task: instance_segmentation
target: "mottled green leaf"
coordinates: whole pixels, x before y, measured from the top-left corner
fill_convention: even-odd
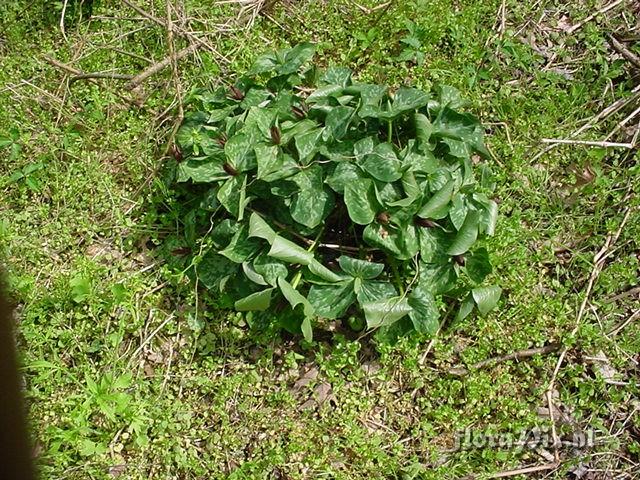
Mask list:
[[[298,153],[299,161],[305,164],[307,164],[318,150],[320,146],[320,141],[322,133],[322,129],[318,128],[306,132],[300,135],[295,138],[295,145]]]
[[[261,216],[253,212],[250,217],[249,222],[249,232],[248,230],[249,237],[255,237],[262,238],[266,240],[271,244],[274,240],[277,234],[264,220]]]
[[[392,297],[392,298],[365,303],[362,306],[369,329],[376,328],[386,325],[391,325],[412,311],[412,309],[409,305],[407,299],[402,297]]]
[[[472,294],[479,311],[483,315],[485,315],[496,307],[502,292],[501,288],[497,286],[488,286],[486,287],[479,287],[472,290]]]
[[[342,255],[338,259],[339,265],[345,272],[354,277],[358,277],[362,279],[373,279],[380,275],[384,269],[384,264],[376,263],[371,262]]]
[[[235,217],[239,218],[241,213],[246,205],[246,199],[241,205],[241,200],[243,196],[243,192],[246,187],[246,175],[238,175],[230,178],[222,185],[218,191],[217,196],[218,201],[223,205],[225,209]]]
[[[432,293],[422,288],[416,288],[408,295],[408,303],[412,310],[409,314],[414,326],[415,330],[420,333],[424,333],[433,335],[437,332],[439,325],[438,321],[440,316],[436,301]]]
[[[331,109],[326,118],[325,121],[326,128],[323,134],[323,139],[327,140],[331,138],[334,140],[340,140],[347,132],[348,126],[355,110],[353,108],[345,106],[339,106]]]
[[[319,225],[332,209],[334,203],[333,196],[329,190],[324,187],[323,180],[323,173],[322,168],[318,165],[312,165],[291,177],[290,180],[297,184],[299,188],[298,192],[294,197],[291,206],[291,216],[297,222],[310,228],[314,228]]]
[[[225,179],[229,176],[227,172],[225,172],[222,166],[223,162],[217,159],[207,160],[191,159],[179,164],[177,168],[177,182],[184,182],[191,180],[195,183],[206,183],[213,182]]]
[[[363,280],[359,281],[358,277],[354,285],[354,292],[356,293],[358,301],[361,305],[368,302],[373,302],[378,300],[390,298],[398,294],[395,288],[391,283],[383,281]]]
[[[307,299],[301,294],[289,283],[285,279],[280,277],[278,280],[278,285],[283,295],[294,309],[299,305],[303,306],[304,315],[307,317],[315,316],[315,311],[313,307]]]
[[[253,267],[256,273],[257,273],[269,284],[273,286],[277,286],[277,280],[279,277],[286,278],[288,274],[288,269],[284,263],[276,259],[265,254],[259,254],[253,261]]]
[[[373,186],[373,182],[369,179],[362,178],[347,183],[344,188],[344,200],[351,220],[360,225],[366,225],[371,223],[375,216],[378,207]]]
[[[248,228],[244,224],[235,234],[229,244],[222,250],[219,253],[235,263],[242,263],[255,254],[262,248],[258,241],[248,236]]]
[[[467,274],[472,281],[476,283],[482,282],[486,276],[492,272],[492,267],[487,250],[483,247],[474,251],[472,254],[467,256],[464,268]]]
[[[313,285],[309,292],[308,299],[315,309],[317,315],[324,318],[333,319],[342,317],[348,308],[356,299],[353,289],[353,280],[344,281],[334,285]]]
[[[418,213],[421,218],[430,219],[437,219],[445,217],[447,216],[449,203],[451,200],[455,183],[453,180],[449,180],[444,186],[432,195]]]
[[[391,144],[387,143],[380,143],[374,147],[373,152],[366,156],[360,165],[365,171],[375,178],[384,182],[394,182],[402,177],[401,164]]]
[[[363,176],[362,172],[358,166],[349,162],[341,162],[337,164],[335,169],[331,175],[324,180],[336,193],[344,194],[345,186],[364,177]]]
[[[477,211],[469,211],[463,224],[457,234],[452,243],[447,251],[448,255],[460,255],[468,251],[470,247],[474,244],[477,238],[478,234],[479,215]]]

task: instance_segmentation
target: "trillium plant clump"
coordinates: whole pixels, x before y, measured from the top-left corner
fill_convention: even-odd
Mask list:
[[[309,65],[315,52],[312,44],[305,44],[260,57],[248,73],[230,87],[191,93],[190,109],[177,135],[177,179],[186,197],[185,240],[195,253],[190,265],[199,283],[216,292],[225,304],[248,314],[250,322],[276,322],[278,326],[311,341],[314,328],[329,319],[342,319],[354,329],[376,329],[380,338],[395,338],[408,332],[435,333],[443,313],[457,307],[457,319],[465,318],[475,308],[483,315],[495,307],[501,292],[500,287],[480,285],[492,269],[486,248],[473,248],[479,238],[493,234],[498,206],[489,197],[493,187],[489,169],[472,161],[486,155],[481,124],[472,116],[459,110],[464,105],[455,89],[443,87],[431,94],[408,86],[395,89],[354,81],[350,69],[333,67],[321,72]]]

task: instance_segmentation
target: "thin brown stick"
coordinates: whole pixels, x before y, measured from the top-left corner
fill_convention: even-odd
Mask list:
[[[598,10],[584,19],[578,23],[569,28],[566,33],[570,35],[595,18],[600,15],[609,11],[610,10],[623,3],[626,0],[617,0],[613,2]]]
[[[79,77],[87,75],[80,70],[72,66],[62,62],[50,56],[44,55],[43,58],[46,62],[55,67],[69,74]],[[128,98],[115,91],[113,93],[119,98],[124,101],[139,107],[141,106],[141,101],[136,99]],[[85,77],[92,83],[98,85],[98,83],[94,77]]]
[[[621,299],[623,299],[629,296],[632,296],[636,294],[640,294],[640,286],[635,286],[621,293],[615,295],[606,299],[605,299],[603,303],[613,303]]]
[[[559,144],[576,145],[593,146],[607,148],[625,148],[630,149],[634,148],[634,145],[630,143],[622,143],[602,141],[586,141],[582,140],[562,139],[555,139],[543,138],[541,143],[552,144]]]
[[[525,474],[539,472],[539,471],[554,470],[559,467],[559,463],[553,462],[554,463],[545,464],[537,466],[526,467],[513,470],[505,471],[490,475],[488,478],[505,478]]]
[[[449,373],[455,375],[464,375],[468,374],[470,370],[480,369],[488,366],[512,360],[520,360],[538,355],[548,354],[559,350],[561,346],[559,343],[552,343],[543,347],[521,350],[504,355],[490,358],[476,363],[471,366],[469,371],[465,368],[454,368],[449,370]]]
[[[628,61],[633,64],[638,68],[640,68],[640,57],[628,49],[625,45],[612,35],[607,35],[610,41],[613,48],[619,53]]]
[[[200,46],[196,44],[192,44],[159,62],[155,63],[145,70],[134,77],[128,82],[127,87],[130,90],[135,88],[147,79],[167,67],[171,65],[173,61],[176,61],[196,51]]]
[[[90,79],[107,79],[126,80],[130,80],[135,76],[127,74],[122,74],[95,72],[89,73],[82,73],[74,76],[70,78],[69,82],[72,83],[79,80]]]
[[[225,63],[229,63],[229,60],[223,55],[212,45],[201,38],[181,28],[174,26],[174,32],[178,35],[189,40],[214,53],[219,59]],[[136,4],[129,0],[120,0],[126,5],[137,12],[142,16],[155,23],[163,27],[166,27],[166,19],[161,19],[147,12]]]
[[[609,332],[608,336],[615,336],[633,321],[640,316],[640,309],[638,309],[627,319],[617,326],[610,332]]]

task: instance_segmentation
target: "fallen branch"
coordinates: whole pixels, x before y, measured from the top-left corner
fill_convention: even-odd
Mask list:
[[[127,87],[130,90],[134,89],[147,79],[172,64],[172,62],[176,61],[196,51],[200,46],[196,44],[193,44],[181,50],[159,62],[152,65],[148,68],[134,77],[128,82]]]
[[[635,145],[631,143],[622,143],[602,141],[586,141],[582,140],[562,139],[553,139],[543,138],[541,143],[552,144],[561,144],[576,145],[593,146],[607,148],[624,148],[631,149],[635,147]]]
[[[558,343],[553,343],[539,348],[527,349],[496,357],[493,357],[476,363],[471,366],[469,370],[465,368],[453,368],[449,370],[450,374],[462,376],[468,374],[470,370],[475,370],[483,368],[490,365],[501,363],[512,360],[520,360],[538,355],[551,353],[560,349],[561,345]]]
[[[96,73],[90,74],[85,73],[78,69],[72,66],[62,62],[50,56],[44,55],[43,58],[49,64],[69,74],[74,75],[70,80],[70,82],[81,79],[86,79],[95,84],[98,85],[97,78],[114,78],[114,76],[119,74],[100,74]],[[120,94],[116,91],[112,92],[122,100],[138,107],[142,107],[142,101],[138,99],[129,98]],[[123,76],[126,77],[131,78],[131,76]]]
[[[203,40],[199,37],[185,30],[174,25],[174,32],[178,35],[189,40],[193,43],[195,43],[215,54],[221,60],[226,63],[230,61],[209,43]],[[126,5],[147,19],[163,27],[166,27],[167,23],[166,19],[161,19],[147,12],[143,9],[129,0],[120,0]]]
[[[513,476],[520,475],[542,471],[550,470],[554,470],[559,467],[559,463],[553,462],[554,463],[545,464],[537,466],[528,467],[512,470],[501,472],[491,475],[487,478],[505,478]]]
[[[628,61],[633,64],[638,68],[640,68],[640,57],[628,49],[623,43],[618,40],[612,35],[607,35],[610,41],[613,48],[619,53]]]
[[[600,15],[609,11],[610,10],[623,3],[626,0],[616,0],[595,12],[584,19],[578,23],[569,28],[566,33],[570,35],[595,18]]]

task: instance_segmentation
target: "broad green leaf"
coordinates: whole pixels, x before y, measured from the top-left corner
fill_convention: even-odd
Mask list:
[[[267,90],[263,88],[250,88],[245,94],[245,98],[241,101],[240,105],[242,109],[246,110],[252,107],[259,107],[265,102],[272,97],[272,94]],[[209,122],[216,122],[225,118],[223,117],[218,120],[212,120],[210,117]],[[231,106],[235,109],[236,107],[235,105]]]
[[[323,180],[323,173],[322,168],[317,164],[301,170],[289,179],[298,185],[299,191],[294,197],[291,206],[291,216],[295,221],[312,229],[319,225],[330,212],[333,208],[333,196],[329,190],[324,187]]]
[[[371,223],[375,217],[378,207],[373,186],[373,182],[369,179],[362,178],[347,183],[344,188],[344,200],[351,220],[360,225],[367,225]]]
[[[372,137],[368,136],[355,142],[354,147],[354,155],[359,161],[363,161],[367,155],[372,154],[376,145],[375,141]]]
[[[284,278],[280,277],[278,280],[278,285],[282,293],[287,300],[294,309],[299,305],[303,306],[304,315],[307,317],[315,316],[315,311],[313,307],[306,298],[295,289],[292,285],[287,282]]]
[[[304,64],[312,59],[315,53],[315,45],[308,43],[301,43],[290,49],[284,51],[284,62],[277,69],[277,74],[284,75],[294,73]]]
[[[320,147],[320,141],[323,130],[319,128],[305,132],[295,138],[295,143],[298,154],[299,160],[301,163],[306,164],[311,160]]]
[[[288,269],[284,263],[265,254],[260,254],[253,260],[253,267],[256,273],[257,273],[269,284],[273,286],[277,286],[277,279],[281,277],[286,278],[288,274]]]
[[[184,182],[191,180],[195,183],[208,183],[226,179],[230,176],[226,173],[222,166],[223,162],[217,159],[205,160],[190,159],[179,164],[177,168],[177,182]]]
[[[353,280],[349,280],[333,285],[313,285],[309,291],[308,300],[313,306],[318,316],[329,319],[336,319],[342,317],[351,304],[357,299],[353,290]]]
[[[439,325],[438,321],[440,316],[436,301],[432,293],[422,288],[416,288],[408,295],[408,303],[412,310],[409,314],[414,326],[415,330],[420,333],[424,333],[433,335],[437,332]]]
[[[337,193],[344,194],[345,186],[364,177],[358,165],[348,162],[341,162],[337,164],[335,169],[330,176],[326,178],[325,182]]]
[[[459,231],[463,224],[467,214],[468,210],[464,194],[459,193],[455,195],[454,194],[449,211],[449,217],[455,228]]]
[[[377,108],[387,93],[387,88],[381,85],[365,84],[356,84],[346,88],[344,92],[351,94],[356,94],[360,95],[362,105]]]
[[[249,237],[256,237],[266,239],[271,245],[275,239],[277,235],[275,231],[263,220],[261,216],[253,212],[250,217],[249,222],[249,232],[248,230]]]
[[[246,262],[242,262],[242,268],[244,272],[248,279],[257,284],[265,286],[268,285],[263,276],[256,272],[250,263]]]
[[[314,259],[313,254],[296,244],[278,235],[276,235],[273,240],[268,255],[293,264],[309,265]]]
[[[483,247],[474,251],[472,254],[467,256],[464,268],[467,274],[472,281],[476,283],[482,282],[486,276],[492,272],[492,267],[487,250]]]
[[[307,98],[307,103],[315,103],[325,99],[328,97],[336,97],[341,95],[344,89],[342,85],[332,84],[320,88],[311,93]]]
[[[496,307],[502,292],[501,288],[497,286],[488,286],[486,287],[479,287],[472,290],[472,294],[479,311],[483,315],[485,315]]]
[[[470,292],[461,303],[457,314],[455,318],[454,322],[457,323],[463,320],[471,313],[475,305],[474,301],[473,296]]]
[[[305,317],[302,322],[301,325],[301,331],[305,340],[308,342],[312,342],[313,338],[313,333],[311,321],[309,317]]]
[[[401,164],[397,157],[391,144],[387,143],[380,143],[374,147],[373,152],[365,157],[364,161],[362,161],[361,166],[365,171],[378,180],[385,182],[394,182],[402,177]]]
[[[382,225],[376,222],[367,225],[363,233],[363,239],[371,246],[380,248],[387,253],[392,255],[399,260],[409,260],[419,252],[420,246],[418,236],[415,225],[413,223],[413,216],[401,211],[396,211],[391,216],[391,223],[387,225]]]
[[[310,272],[324,280],[330,282],[334,283],[339,282],[344,280],[343,276],[338,275],[323,265],[318,261],[314,259],[307,266]]]
[[[275,53],[268,53],[259,57],[258,57],[254,63],[251,67],[248,72],[249,75],[254,75],[274,71],[278,64],[278,59]]]
[[[369,329],[376,328],[386,325],[391,325],[412,311],[412,309],[409,305],[407,299],[402,297],[392,297],[392,298],[365,303],[362,306]]]
[[[343,67],[330,67],[321,75],[320,80],[326,84],[335,84],[340,86],[345,87],[350,83],[352,71],[350,69]]]
[[[319,128],[317,123],[314,121],[309,119],[305,119],[300,121],[294,122],[285,122],[280,125],[281,129],[281,145],[287,145],[290,141],[290,140],[310,131]]]
[[[274,289],[273,287],[262,291],[254,293],[235,302],[234,306],[237,311],[263,311],[268,309],[271,303],[271,296]]]
[[[478,234],[479,215],[477,211],[469,211],[463,224],[457,234],[453,242],[447,251],[448,255],[460,255],[468,251],[470,247],[474,244],[477,238]]]
[[[244,124],[241,135],[245,136],[246,149],[251,152],[254,144],[259,141],[263,141],[271,138],[270,130],[276,119],[275,112],[269,109],[256,107],[252,107],[247,111]],[[225,152],[227,148],[227,145],[225,145]],[[231,139],[229,139],[228,144]]]
[[[420,288],[431,292],[435,295],[443,294],[450,291],[456,286],[457,278],[457,274],[453,264],[449,263],[439,264],[430,264],[420,263],[419,282]]]
[[[331,109],[325,120],[326,127],[322,137],[325,141],[331,138],[335,140],[340,140],[347,132],[348,126],[355,111],[353,108],[345,106],[339,106]]]
[[[262,247],[258,241],[248,236],[248,229],[244,224],[235,234],[229,244],[222,250],[219,253],[235,263],[242,263],[244,262],[258,252]]]
[[[429,95],[423,91],[415,88],[407,87],[400,87],[396,92],[393,97],[392,109],[395,114],[403,113],[404,112],[417,109],[426,105],[429,100]]]
[[[447,262],[449,258],[446,252],[448,246],[452,240],[452,236],[436,226],[431,228],[427,227],[418,228],[420,247],[420,253],[422,261],[426,263],[434,263],[441,264]]]
[[[227,279],[238,274],[239,270],[239,265],[220,255],[210,250],[195,267],[195,273],[199,282],[209,289],[221,289]]]
[[[241,206],[241,200],[243,196],[243,191],[246,187],[246,175],[238,175],[230,178],[222,185],[218,191],[217,196],[218,201],[223,205],[225,209],[235,217],[239,218],[241,213],[246,205],[244,201]]]
[[[384,264],[375,263],[342,255],[338,259],[339,265],[345,272],[354,277],[358,277],[362,279],[372,279],[378,277],[384,269]]]
[[[434,193],[420,210],[418,214],[419,217],[427,219],[437,219],[446,217],[448,210],[448,205],[451,200],[455,183],[453,180],[449,180],[443,187]]]
[[[356,293],[358,301],[361,305],[365,303],[372,302],[383,299],[390,298],[398,294],[395,288],[390,282],[381,281],[363,280],[356,279],[354,286],[354,292]]]

